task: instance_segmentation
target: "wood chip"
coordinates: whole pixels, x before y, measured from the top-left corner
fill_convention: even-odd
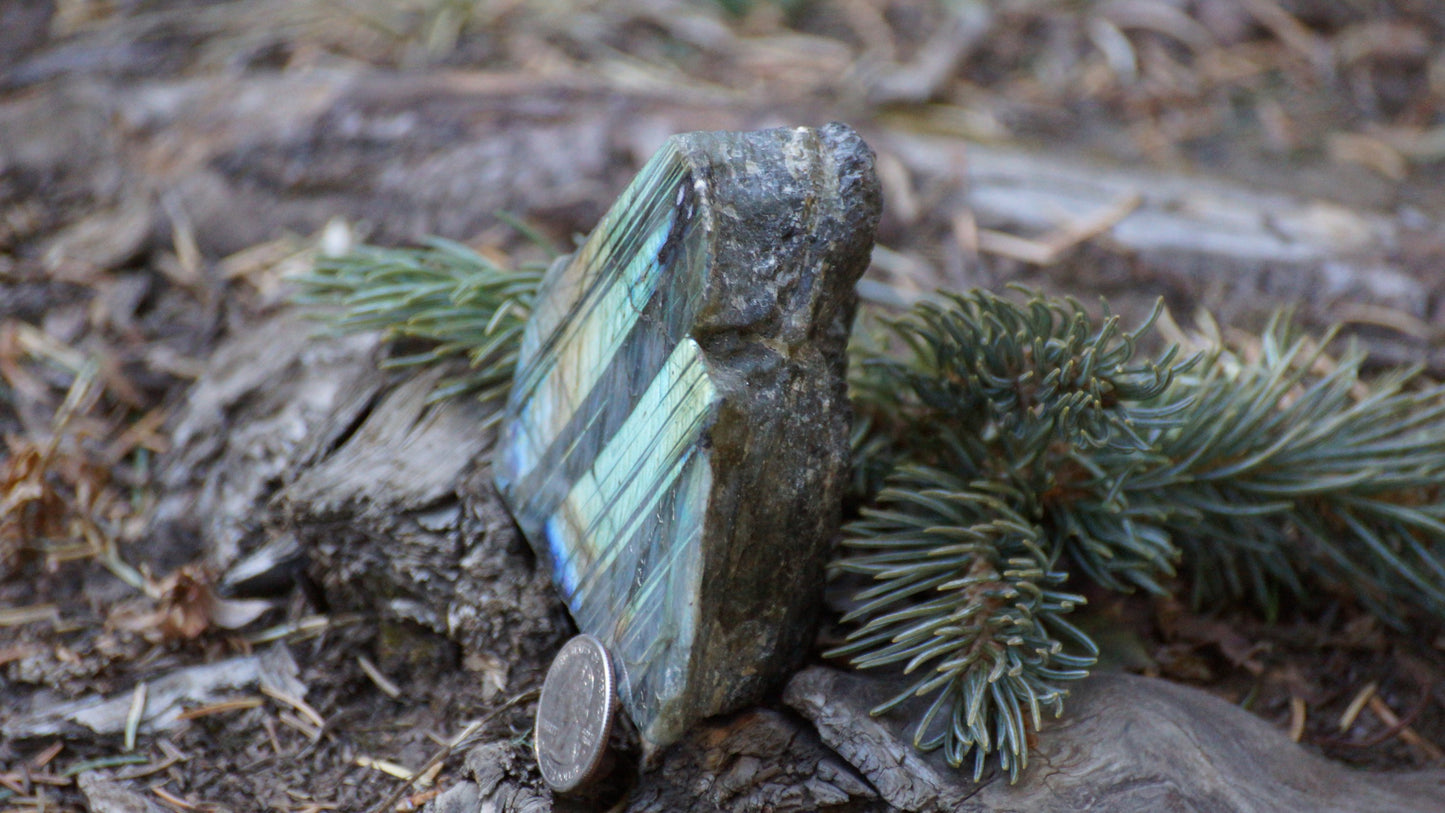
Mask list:
[[[1321,60],[1328,55],[1328,45],[1320,36],[1303,24],[1286,10],[1275,0],[1240,0],[1240,4],[1262,25],[1293,51],[1311,61]]]
[[[429,787],[435,783],[437,777],[444,767],[444,763],[437,763],[420,773],[417,778],[416,784],[422,787]]]
[[[1429,341],[1435,337],[1436,331],[1430,324],[1400,309],[1359,302],[1353,302],[1340,307],[1337,320],[1342,323],[1366,324],[1392,330],[1421,341]]]
[[[1393,181],[1402,181],[1407,175],[1409,167],[1405,157],[1396,149],[1381,139],[1354,133],[1330,133],[1325,140],[1330,157],[1336,162],[1357,164],[1373,171]]]
[[[145,795],[131,789],[100,772],[90,771],[78,775],[77,783],[88,804],[87,809],[95,813],[159,813],[162,808]]]
[[[154,677],[148,682],[145,724],[149,730],[162,729],[174,724],[184,706],[216,702],[217,695],[232,695],[238,690],[253,689],[258,681],[264,681],[261,662],[273,653],[264,652],[258,655],[238,657],[212,663],[182,668]],[[80,724],[100,734],[120,734],[124,732],[134,703],[134,692],[129,692],[107,698],[94,695],[48,706],[30,714],[0,722],[0,737],[38,737],[62,735],[70,724]],[[274,656],[278,660],[289,660],[289,654],[282,652]]]
[[[11,662],[25,659],[40,652],[42,648],[34,644],[19,644],[4,649],[0,649],[0,667]]]
[[[1029,239],[990,229],[979,229],[977,233],[979,251],[1037,265],[1049,265],[1056,259],[1049,245],[1041,241]]]
[[[977,230],[977,244],[980,251],[1043,266],[1053,265],[1078,246],[1107,232],[1138,208],[1143,198],[1137,193],[1132,193],[1081,218],[1068,221],[1037,238],[1025,238],[995,230],[981,229]]]
[[[875,162],[880,182],[890,209],[904,225],[910,226],[916,223],[922,212],[922,205],[914,188],[912,179],[908,170],[898,157],[888,152],[879,152]]]
[[[399,811],[410,811],[419,810],[425,804],[441,794],[441,789],[437,788],[411,795],[397,804],[394,810]]]
[[[319,740],[323,732],[321,728],[312,725],[295,714],[288,711],[282,711],[276,716],[282,723],[296,730],[313,743]]]
[[[1045,239],[1060,254],[1080,244],[1103,234],[1111,229],[1139,207],[1143,200],[1142,195],[1134,191],[1084,217],[1071,222],[1057,234]]]
[[[951,226],[953,235],[958,244],[966,254],[972,257],[976,256],[980,250],[978,225],[972,209],[965,209],[951,218]]]
[[[161,407],[151,410],[124,430],[114,441],[107,445],[104,455],[105,462],[113,466],[118,465],[137,448],[144,448],[155,453],[163,453],[169,450],[169,439],[160,432],[169,415],[169,410]]]
[[[97,279],[102,271],[118,267],[141,251],[151,231],[153,220],[153,208],[147,196],[138,194],[114,208],[93,213],[69,225],[47,242],[40,255],[46,269],[58,277],[82,283]]]

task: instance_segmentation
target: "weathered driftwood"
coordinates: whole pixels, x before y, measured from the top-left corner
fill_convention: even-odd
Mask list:
[[[922,755],[913,749],[905,715],[872,718],[867,710],[892,695],[896,687],[882,681],[815,666],[798,674],[787,688],[786,701],[816,725],[825,742],[861,772],[886,802],[907,811],[986,811],[1027,810],[1036,813],[1095,810],[1122,813],[1162,811],[1219,811],[1352,813],[1358,811],[1413,813],[1438,808],[1445,796],[1445,770],[1381,775],[1361,772],[1327,760],[1292,742],[1280,731],[1243,710],[1202,691],[1154,679],[1115,673],[1098,673],[1073,687],[1064,718],[1044,723],[1030,765],[1013,786],[997,774],[975,784],[967,773],[952,768],[937,754]]]
[[[304,560],[334,609],[376,612],[383,621],[410,622],[456,641],[493,691],[506,685],[510,669],[535,670],[568,627],[563,610],[494,493],[486,460],[492,438],[486,406],[465,400],[428,404],[435,373],[400,381],[376,368],[376,336],[330,337],[318,335],[318,324],[290,312],[265,320],[217,351],[208,372],[193,388],[176,422],[177,449],[162,468],[163,498],[153,519],[160,552],[175,556],[198,553],[185,540],[203,540],[203,552],[229,586],[244,590],[289,583]]]
[[[376,372],[379,337],[367,335],[321,339],[318,324],[294,312],[255,325],[224,343],[209,361],[207,374],[191,389],[171,428],[176,451],[166,457],[158,479],[162,495],[154,515],[146,554],[153,568],[167,570],[202,555],[215,569],[228,569],[242,552],[257,549],[268,540],[260,510],[280,483],[287,482],[338,441],[387,381]]]
[[[236,690],[265,688],[289,697],[304,698],[308,689],[298,678],[299,668],[284,644],[278,644],[256,654],[239,656],[213,663],[185,667],[147,679],[143,712],[136,722],[139,731],[150,733],[179,725],[184,707],[212,702]],[[106,697],[93,695],[62,703],[45,702],[49,699],[40,695],[30,712],[6,721],[0,728],[0,734],[8,738],[30,738],[61,735],[85,729],[100,735],[113,735],[125,732],[134,709],[134,686]]]
[[[733,811],[856,811],[888,809],[856,771],[820,741],[817,733],[808,724],[773,710],[756,709],[705,725],[659,756],[640,777],[626,800],[627,813],[651,813]]]
[[[380,397],[343,443],[298,476],[271,501],[269,525],[279,533],[295,534],[310,557],[310,571],[336,607],[379,612],[385,618],[411,621],[461,644],[466,661],[499,688],[507,684],[510,670],[534,671],[545,663],[569,625],[546,576],[532,557],[493,490],[487,458],[494,434],[484,429],[490,409],[467,399],[431,405],[426,402],[437,376],[423,374]]]

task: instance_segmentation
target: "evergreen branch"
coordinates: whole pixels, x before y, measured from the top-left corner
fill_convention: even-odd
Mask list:
[[[1264,332],[1259,360],[1250,364],[1222,352],[1203,377],[1179,385],[1192,396],[1176,430],[1160,434],[1157,447],[1163,464],[1129,479],[1124,488],[1131,501],[1170,507],[1160,528],[1178,541],[1188,562],[1196,601],[1213,604],[1232,598],[1252,597],[1271,615],[1276,613],[1281,588],[1296,598],[1308,598],[1310,585],[1354,596],[1383,619],[1400,625],[1407,610],[1445,619],[1445,507],[1440,500],[1445,483],[1445,387],[1415,386],[1418,370],[1400,371],[1365,384],[1360,375],[1363,354],[1352,346],[1338,361],[1325,358],[1320,343],[1294,337],[1287,322],[1279,318]]]
[[[844,544],[855,553],[837,563],[838,569],[872,577],[876,583],[856,596],[862,604],[842,620],[867,619],[830,657],[851,656],[858,669],[903,664],[904,674],[921,673],[909,687],[873,711],[881,714],[916,696],[934,696],[915,726],[914,744],[924,750],[941,747],[950,764],[960,765],[972,751],[975,780],[981,776],[988,755],[996,750],[1012,779],[1027,765],[1029,730],[1041,724],[1041,706],[1061,714],[1063,693],[1055,683],[1084,676],[1098,655],[1091,641],[1062,618],[1084,599],[1057,589],[1067,575],[1055,569],[1043,530],[1010,505],[1017,497],[989,482],[968,483],[944,471],[906,465],[893,474],[874,507],[851,525]],[[1082,650],[1082,654],[1064,652],[1066,644]]]
[[[871,433],[855,439],[855,469],[876,472],[906,460],[977,478],[1006,483],[1029,497],[1033,509],[1071,548],[1072,558],[1102,585],[1117,589],[1138,586],[1159,592],[1156,575],[1172,573],[1175,548],[1158,534],[1135,527],[1152,512],[1130,510],[1120,489],[1099,480],[1147,463],[1154,449],[1145,438],[1174,425],[1187,402],[1170,396],[1173,381],[1198,363],[1200,356],[1179,362],[1173,346],[1152,360],[1134,361],[1138,338],[1151,328],[1159,310],[1134,332],[1120,331],[1117,317],[1107,316],[1097,325],[1078,303],[1034,295],[1020,305],[988,292],[978,290],[919,305],[908,317],[892,324],[893,347],[858,351],[852,384],[855,408]],[[1100,459],[1109,461],[1111,470],[1100,469]],[[1051,509],[1068,505],[1067,516]]]
[[[515,366],[517,349],[542,274],[539,268],[503,269],[461,244],[433,237],[423,249],[394,249],[364,246],[345,256],[319,258],[312,273],[299,278],[298,303],[330,310],[326,317],[331,329],[343,333],[379,330],[391,341],[423,345],[417,352],[389,357],[383,366],[398,367],[439,363],[452,358],[466,358],[468,372],[443,381],[431,395],[432,401],[469,393],[485,400],[504,398]]]
[[[932,703],[915,728],[915,745],[940,748],[957,765],[972,751],[976,777],[994,752],[1012,779],[1027,762],[1027,722],[1038,727],[1040,704],[1061,711],[1063,692],[1057,683],[1085,676],[1098,653],[1092,641],[1063,619],[1083,598],[1059,591],[1067,575],[1058,566],[1065,556],[1101,584],[1120,589],[1136,586],[1163,593],[1157,577],[1171,574],[1177,551],[1150,508],[1134,508],[1116,482],[1117,474],[1148,465],[1155,452],[1147,438],[1175,425],[1186,404],[1169,399],[1172,383],[1198,360],[1177,361],[1174,347],[1152,360],[1135,362],[1137,341],[1153,320],[1126,334],[1113,316],[1096,325],[1079,304],[1035,295],[1021,305],[982,290],[921,305],[891,329],[903,352],[861,351],[853,376],[855,402],[868,433],[855,437],[855,456],[860,472],[895,467],[874,504],[844,530],[845,555],[834,569],[869,576],[876,582],[856,596],[860,606],[844,620],[863,623],[832,656],[847,656],[858,669],[905,663],[904,673],[931,666],[907,691],[874,710],[882,714],[910,696],[932,695]]]
[[[1026,757],[1011,713],[1040,691],[1059,703],[1056,681],[1083,675],[1089,655],[1071,655],[1070,670],[1020,657],[1018,675],[1035,679],[1026,692],[966,647],[990,633],[1002,607],[1055,633],[1052,638],[1021,622],[1013,639],[1038,656],[1048,641],[1094,647],[1060,617],[1078,602],[1056,598],[1024,611],[1001,598],[1054,589],[1068,567],[1107,587],[1166,593],[1175,560],[1182,560],[1198,601],[1209,604],[1251,596],[1273,617],[1282,591],[1305,600],[1321,589],[1353,597],[1381,617],[1400,626],[1413,614],[1445,619],[1445,387],[1417,385],[1414,370],[1366,383],[1360,374],[1362,354],[1352,348],[1338,362],[1323,355],[1320,344],[1296,337],[1282,316],[1262,335],[1258,360],[1244,360],[1217,347],[1195,370],[1196,359],[1177,364],[1172,350],[1143,365],[1130,361],[1143,329],[1122,335],[1108,317],[1096,326],[1076,305],[1033,298],[1019,306],[980,291],[923,306],[893,327],[895,348],[863,352],[852,377],[860,429],[855,435],[855,461],[865,487],[893,468],[873,507],[844,529],[847,554],[834,568],[873,577],[849,619],[863,624],[836,653],[862,669],[907,662],[905,673],[931,662],[936,669],[909,689],[934,699],[916,734],[920,746],[941,746],[955,763],[971,748],[977,773],[992,750],[1013,776]],[[929,728],[940,715],[956,724],[940,732]],[[968,579],[978,573],[995,589],[989,594]]]

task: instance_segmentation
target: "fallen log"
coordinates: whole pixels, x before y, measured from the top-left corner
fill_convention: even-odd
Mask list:
[[[428,404],[435,373],[405,380],[376,368],[377,336],[323,337],[316,322],[286,311],[225,344],[214,356],[209,373],[193,388],[174,424],[178,447],[161,470],[164,496],[152,519],[153,557],[178,556],[200,539],[207,564],[224,574],[223,584],[243,591],[290,586],[303,558],[334,611],[364,611],[401,625],[416,625],[460,643],[469,662],[502,686],[509,671],[527,674],[541,668],[566,629],[565,614],[494,492],[486,459],[494,434],[486,425],[487,407],[465,400]]]
[[[1115,673],[1097,673],[1072,688],[1064,718],[1046,722],[1038,736],[1038,747],[1016,785],[997,774],[975,784],[965,772],[948,766],[938,754],[921,755],[911,746],[907,712],[873,719],[867,711],[897,691],[886,682],[815,666],[798,674],[787,687],[786,702],[816,725],[825,742],[856,767],[888,803],[907,811],[977,811],[1027,810],[1042,813],[1089,810],[1129,813],[1167,810],[1349,813],[1362,810],[1403,813],[1433,809],[1445,795],[1445,770],[1393,774],[1365,773],[1329,761],[1293,743],[1280,731],[1238,707],[1199,690],[1155,679]]]

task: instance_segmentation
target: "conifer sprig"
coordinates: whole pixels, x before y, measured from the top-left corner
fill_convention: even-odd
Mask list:
[[[1115,316],[1096,323],[1078,303],[1035,295],[1021,305],[986,291],[974,291],[921,305],[890,329],[896,345],[855,357],[854,401],[872,431],[860,445],[860,471],[896,466],[870,507],[844,529],[845,555],[834,568],[868,576],[876,583],[855,596],[859,604],[844,620],[862,623],[830,656],[847,657],[860,669],[902,663],[907,674],[925,667],[924,676],[874,712],[883,713],[914,695],[933,699],[915,729],[915,744],[940,748],[954,765],[972,753],[975,776],[994,752],[1012,778],[1027,763],[1028,727],[1038,728],[1041,704],[1060,711],[1063,693],[1057,683],[1085,676],[1097,654],[1092,642],[1063,618],[1084,599],[1061,591],[1065,558],[1108,587],[1161,589],[1158,578],[1172,573],[1176,552],[1167,535],[1150,529],[1098,462],[1102,456],[1129,469],[1147,464],[1153,449],[1147,438],[1173,425],[1186,405],[1167,399],[1173,381],[1196,363],[1170,348],[1153,360],[1135,361],[1137,342],[1154,318],[1133,332],[1122,331]]]
[[[892,476],[873,507],[849,527],[848,545],[855,553],[837,564],[838,569],[871,577],[876,583],[855,596],[861,604],[841,620],[867,620],[832,657],[850,657],[859,669],[901,664],[905,674],[920,674],[910,686],[874,711],[884,713],[915,696],[932,696],[931,704],[915,724],[914,744],[923,749],[942,748],[950,763],[958,766],[972,753],[975,779],[981,775],[989,755],[997,749],[1003,767],[1014,777],[1027,764],[1029,729],[1040,726],[1042,707],[1061,713],[1063,692],[1055,683],[1085,676],[1099,654],[1090,639],[1063,618],[1084,598],[1058,590],[1067,575],[1057,569],[1043,529],[1010,506],[1013,495],[989,481],[968,483],[948,472],[904,465]]]
[[[1175,423],[1188,401],[1168,396],[1175,378],[1197,365],[1200,355],[1178,362],[1178,347],[1168,348],[1152,360],[1135,361],[1138,339],[1153,327],[1158,309],[1135,331],[1124,332],[1113,315],[1096,322],[1077,302],[1034,295],[1021,305],[994,293],[977,290],[924,303],[890,327],[895,343],[855,356],[852,386],[855,406],[872,431],[861,440],[857,469],[876,471],[898,461],[921,463],[965,476],[1004,484],[1017,491],[1019,508],[1041,518],[1051,506],[1067,504],[1073,511],[1067,516],[1049,517],[1069,524],[1056,538],[1067,541],[1078,564],[1103,585],[1117,589],[1138,586],[1157,591],[1156,575],[1171,573],[1174,553],[1168,540],[1135,532],[1136,513],[1129,510],[1117,488],[1097,488],[1099,476],[1145,465],[1154,448],[1149,438]],[[1110,461],[1115,471],[1101,469],[1100,460]]]
[[[403,249],[363,246],[344,256],[319,258],[312,273],[296,279],[301,291],[295,299],[302,304],[330,309],[326,321],[336,332],[382,331],[386,337],[406,345],[410,339],[423,346],[415,352],[391,357],[382,363],[389,367],[435,364],[451,358],[466,358],[468,371],[442,382],[431,395],[432,401],[469,393],[484,399],[505,398],[515,364],[517,349],[542,272],[537,268],[505,269],[459,243],[432,237],[423,248]]]
[[[1168,592],[1176,561],[1182,561],[1186,586],[1206,608],[1250,597],[1273,616],[1282,594],[1307,603],[1324,591],[1351,597],[1387,621],[1402,625],[1410,616],[1445,619],[1445,388],[1417,384],[1418,371],[1405,371],[1367,382],[1361,377],[1362,354],[1352,348],[1336,361],[1323,354],[1322,343],[1297,336],[1282,316],[1263,333],[1254,359],[1215,346],[1199,363],[1175,363],[1173,349],[1140,366],[1131,362],[1135,343],[1153,322],[1128,335],[1072,306],[1035,296],[1021,305],[981,291],[923,306],[892,329],[904,352],[869,351],[854,368],[855,399],[868,432],[854,436],[859,471],[894,470],[861,518],[845,527],[845,555],[834,568],[873,577],[848,619],[862,624],[834,653],[865,669],[906,661],[907,673],[931,663],[934,670],[876,712],[882,713],[911,694],[931,694],[934,705],[918,730],[918,744],[942,748],[954,763],[972,749],[976,774],[992,749],[1012,777],[1026,760],[1027,739],[1015,725],[1014,708],[1088,668],[1092,644],[1069,656],[1070,672],[1026,655],[1088,639],[1048,631],[1071,631],[1062,618],[1078,601],[1050,598],[1020,613],[1011,596],[1046,595],[1072,570],[1106,587]],[[1023,648],[1003,674],[1033,677],[1025,692],[981,659],[960,657],[1006,607],[1015,629],[1034,633],[991,638],[991,644]],[[985,598],[968,576],[980,573],[1000,590]],[[1030,578],[1011,578],[996,563],[1008,561],[1016,574],[1031,555]],[[963,605],[972,608],[968,631],[949,619]],[[949,715],[966,723],[940,732],[926,726]],[[1012,535],[993,533],[1005,517]]]
[[[1250,361],[1220,350],[1200,376],[1181,381],[1177,389],[1189,395],[1177,429],[1157,437],[1158,464],[1125,478],[1124,491],[1131,501],[1160,507],[1160,530],[1178,542],[1189,570],[1189,583],[1198,603],[1212,607],[1236,598],[1252,598],[1272,616],[1282,594],[1301,601],[1321,589],[1352,596],[1381,618],[1399,624],[1407,613],[1445,620],[1445,388],[1421,383],[1418,369],[1398,371],[1367,382],[1360,376],[1364,354],[1352,346],[1335,360],[1321,349],[1330,342],[1297,336],[1284,319],[1276,319],[1260,338],[1258,358]]]

